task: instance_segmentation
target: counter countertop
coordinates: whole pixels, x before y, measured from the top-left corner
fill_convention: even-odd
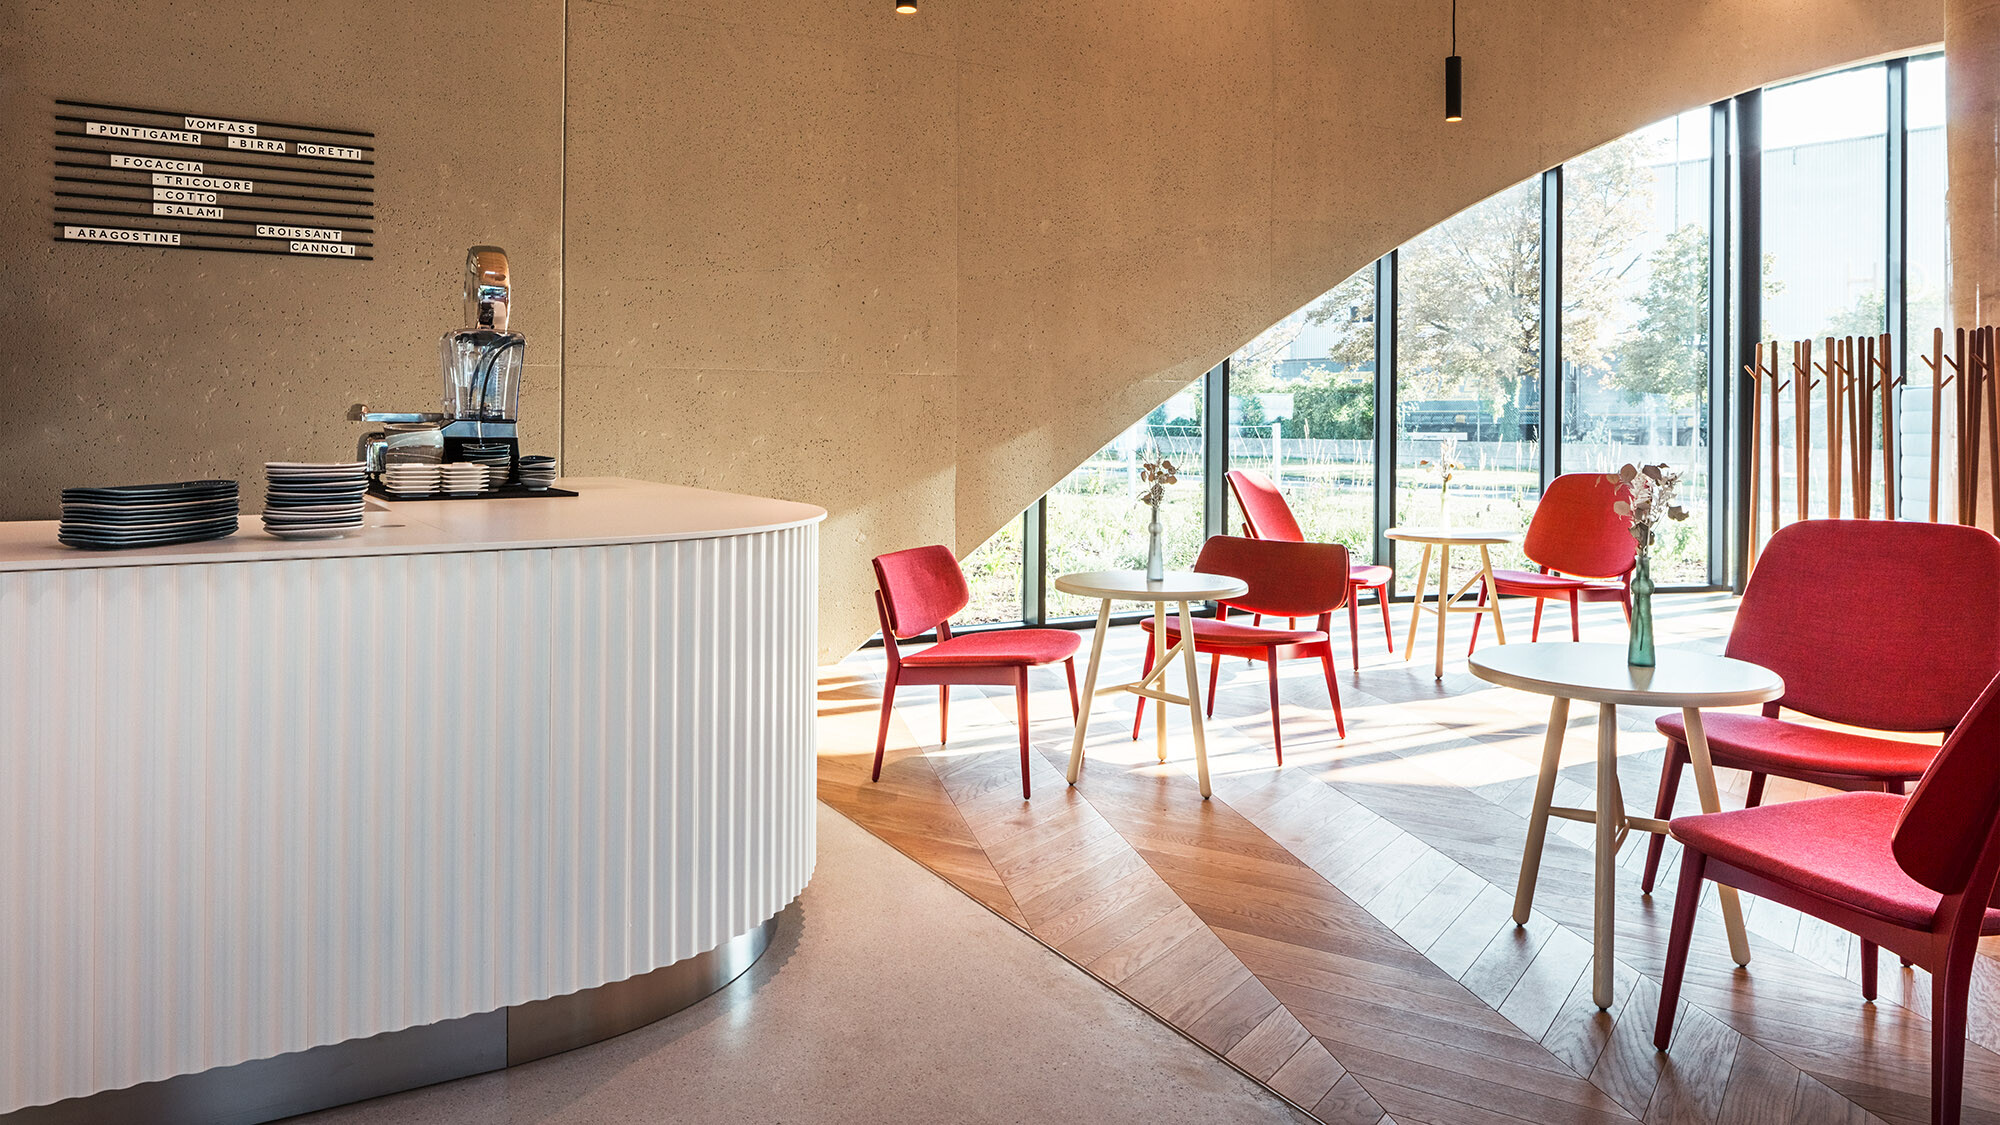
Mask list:
[[[526,549],[699,539],[766,531],[820,521],[828,513],[810,504],[617,478],[565,478],[557,486],[581,493],[575,497],[395,502],[370,496],[365,528],[338,539],[292,541],[265,534],[258,510],[243,510],[237,535],[224,539],[141,549],[100,551],[74,549],[57,543],[58,520],[0,522],[0,572],[191,564]]]

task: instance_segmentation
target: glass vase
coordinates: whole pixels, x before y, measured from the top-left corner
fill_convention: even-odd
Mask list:
[[[1628,664],[1635,667],[1654,667],[1655,656],[1651,602],[1654,584],[1651,578],[1649,552],[1642,551],[1637,556],[1636,571],[1630,585],[1631,608],[1628,653]]]
[[[1164,551],[1162,535],[1162,526],[1157,508],[1153,508],[1149,530],[1149,539],[1147,557],[1146,574],[1148,581],[1161,581],[1164,577]]]

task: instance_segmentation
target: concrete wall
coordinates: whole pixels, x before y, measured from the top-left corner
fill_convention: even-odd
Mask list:
[[[491,34],[469,37],[462,16],[439,5],[376,2],[307,4],[278,0],[138,5],[117,0],[0,3],[0,451],[0,518],[53,517],[62,486],[237,476],[259,504],[263,461],[346,457],[364,428],[344,420],[350,402],[407,410],[438,410],[437,336],[460,323],[459,285],[466,246],[493,242],[509,249],[521,292],[517,325],[532,340],[523,407],[540,433],[556,436],[560,403],[563,0],[510,3]],[[54,97],[374,130],[379,153],[375,261],[314,260],[54,242],[51,215]],[[500,126],[481,125],[487,103],[503,108]]]
[[[347,402],[426,406],[434,394],[434,337],[456,322],[456,275],[465,245],[506,245],[522,278],[519,308],[535,366],[523,415],[533,445],[561,452],[568,467],[811,500],[834,512],[823,538],[822,641],[835,655],[871,631],[869,555],[932,540],[970,550],[1104,441],[1253,335],[1381,253],[1466,205],[1634,127],[1764,82],[1938,41],[1936,0],[1461,0],[1469,120],[1447,127],[1440,110],[1447,5],[1398,0],[925,1],[919,16],[895,18],[881,0],[780,0],[752,6],[669,0],[624,5],[536,0],[476,9],[496,26],[476,33],[467,10],[373,0],[159,7],[67,0],[0,8],[0,306],[7,462],[0,516],[48,516],[63,483],[251,473],[266,458],[339,455],[352,441]],[[373,128],[382,154],[380,261],[337,264],[58,244],[48,241],[48,113],[58,95]]]

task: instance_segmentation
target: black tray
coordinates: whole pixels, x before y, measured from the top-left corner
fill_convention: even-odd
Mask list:
[[[410,502],[559,497],[577,497],[577,492],[554,487],[540,490],[532,490],[517,484],[503,486],[499,489],[466,494],[430,493],[417,495],[401,494],[388,491],[378,481],[371,481],[367,490],[369,495],[397,502]]]

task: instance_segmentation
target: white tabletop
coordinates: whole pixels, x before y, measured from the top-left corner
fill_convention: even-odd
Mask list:
[[[1776,673],[1749,662],[1719,656],[1669,649],[1658,650],[1656,667],[1641,668],[1628,665],[1626,645],[1557,641],[1497,646],[1478,651],[1468,660],[1473,673],[1488,682],[1541,694],[1600,703],[1682,707],[1723,707],[1760,703],[1775,699],[1785,692],[1783,681]]]
[[[1249,588],[1242,580],[1226,576],[1193,572],[1169,572],[1159,581],[1149,581],[1142,570],[1115,570],[1066,574],[1055,579],[1055,587],[1062,592],[1086,597],[1132,601],[1173,602],[1232,598],[1246,594]]]
[[[1521,533],[1501,530],[1473,528],[1429,527],[1395,527],[1387,530],[1384,534],[1388,539],[1422,543],[1452,545],[1496,545],[1510,543],[1519,538]]]

